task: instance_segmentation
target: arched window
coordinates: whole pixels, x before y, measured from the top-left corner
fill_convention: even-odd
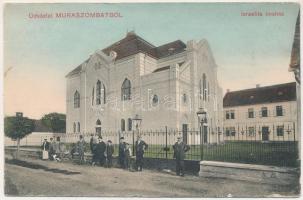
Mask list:
[[[128,131],[131,131],[132,129],[132,119],[130,118],[128,118]]]
[[[101,135],[101,121],[98,119],[96,122],[96,133],[97,135]]]
[[[152,101],[153,106],[154,106],[158,105],[159,99],[157,95],[154,95]]]
[[[123,119],[121,119],[121,131],[125,131],[125,120]]]
[[[202,77],[202,83],[203,95],[203,99],[205,102],[207,95],[207,90],[206,86],[207,88],[206,80],[206,76],[204,73]]]
[[[75,134],[76,130],[76,123],[74,121],[73,126],[73,131]]]
[[[187,103],[187,96],[185,92],[182,97],[184,105],[185,104]]]
[[[97,81],[96,90],[96,105],[100,105],[102,102],[102,100],[105,105],[106,101],[106,98],[105,87],[103,83],[99,80]]]
[[[131,82],[127,79],[125,79],[122,85],[121,90],[121,99],[122,101],[126,100],[130,100],[131,98]]]
[[[80,106],[80,94],[77,90],[74,94],[74,108],[79,108]]]
[[[80,122],[78,122],[77,132],[79,133],[80,131]]]
[[[94,105],[94,88],[93,86],[92,95],[92,105]]]

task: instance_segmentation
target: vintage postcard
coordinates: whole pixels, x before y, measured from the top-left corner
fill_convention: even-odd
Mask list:
[[[300,197],[301,117],[300,57],[300,3],[296,2],[218,2],[214,3],[206,2],[128,2],[112,3],[56,2],[35,3],[5,2],[3,6],[3,115],[3,198],[18,197],[107,197],[173,198],[177,197],[196,198],[221,198]]]

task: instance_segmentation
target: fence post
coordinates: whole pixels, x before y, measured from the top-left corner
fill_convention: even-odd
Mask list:
[[[200,157],[202,162],[203,158],[203,130],[204,126],[203,128],[203,123],[200,123]]]
[[[134,157],[135,153],[135,138],[134,137],[135,133],[133,129],[133,131],[132,134],[133,132],[132,137],[132,145],[133,143],[132,148],[132,154]]]
[[[165,155],[167,160],[168,156],[168,151],[167,142],[168,137],[167,133],[168,135],[167,130],[167,126],[165,126]]]

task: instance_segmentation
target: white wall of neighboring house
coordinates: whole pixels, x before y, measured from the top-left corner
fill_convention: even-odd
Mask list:
[[[224,107],[224,140],[262,140],[262,127],[269,127],[269,140],[282,141],[298,141],[297,122],[297,101],[286,101],[288,102],[283,102],[260,104],[251,105],[228,107]],[[236,133],[235,136],[226,136],[226,129],[230,128],[234,127]],[[276,116],[276,106],[282,106],[283,110],[283,116]],[[284,132],[283,136],[277,136],[277,126],[284,126]],[[266,107],[268,110],[268,117],[261,117],[261,111],[262,107]],[[253,127],[256,129],[255,132],[256,135],[249,136],[249,127]],[[254,118],[248,118],[248,110],[253,108],[254,112]],[[226,119],[226,113],[234,112],[234,119]]]
[[[65,134],[66,133],[60,133],[42,132],[34,132],[21,139],[20,141],[20,145],[23,146],[38,146],[42,145],[43,140],[46,139],[47,139],[49,142],[51,137],[54,138],[59,137],[57,136],[64,138]],[[17,145],[17,141],[15,141],[8,137],[5,137],[5,141],[4,142],[5,146],[15,146]]]

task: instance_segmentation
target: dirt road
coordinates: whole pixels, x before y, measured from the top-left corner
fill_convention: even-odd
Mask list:
[[[100,167],[81,166],[70,163],[60,163],[30,159],[27,159],[21,162],[14,162],[11,160],[7,160],[5,166],[5,193],[10,196],[104,196],[141,197],[225,197],[229,196],[238,197],[242,197],[287,196],[297,196],[298,188],[291,186],[288,187],[275,185],[266,185],[241,181],[222,179],[210,179],[193,176],[177,177],[173,173],[169,173],[147,170],[140,172],[132,172],[120,169],[114,168],[109,169]]]

